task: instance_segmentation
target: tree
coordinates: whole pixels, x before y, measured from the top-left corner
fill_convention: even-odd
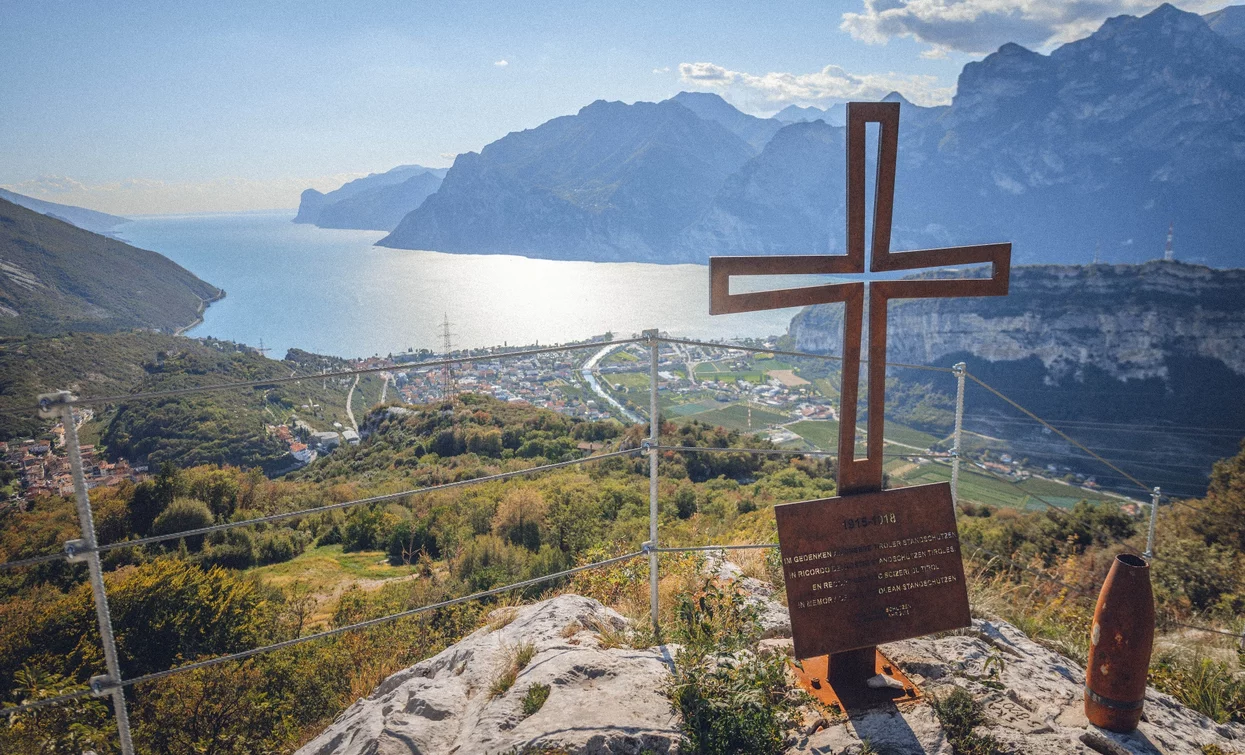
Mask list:
[[[674,499],[676,514],[680,519],[687,519],[697,512],[696,491],[691,485],[686,484],[679,487],[675,494]]]
[[[502,499],[493,520],[493,530],[495,534],[514,544],[523,546],[531,551],[538,551],[541,541],[541,526],[548,511],[548,505],[540,492],[532,487],[521,487],[510,490]]]
[[[210,526],[213,522],[213,516],[207,504],[191,498],[177,498],[156,518],[152,526],[152,534],[158,536],[184,532]],[[197,552],[202,546],[204,537],[200,535],[185,539],[189,550]]]

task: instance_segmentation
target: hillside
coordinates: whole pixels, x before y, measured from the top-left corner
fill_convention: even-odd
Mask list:
[[[856,717],[850,727],[832,711],[800,711],[785,669],[780,565],[759,551],[737,551],[738,566],[696,554],[662,554],[660,577],[662,638],[649,632],[647,562],[640,558],[278,650],[239,662],[150,681],[131,708],[140,752],[202,753],[225,737],[238,752],[289,752],[323,735],[306,753],[382,752],[393,740],[423,752],[495,750],[521,736],[597,753],[611,737],[628,753],[647,730],[668,742],[719,732],[743,746],[703,750],[778,754],[796,743],[816,752],[843,751],[863,738],[895,750],[916,736],[934,750],[973,734],[1031,746],[1017,751],[1086,753],[1087,736],[1101,753],[1113,741],[1075,716],[1092,604],[1077,591],[1095,592],[1115,552],[1144,544],[1144,526],[1111,503],[1082,503],[1065,510],[1024,512],[963,505],[959,524],[976,621],[975,630],[891,645],[895,657],[925,690],[942,695],[961,687],[989,717],[979,725],[945,717],[924,703],[896,714]],[[630,552],[648,536],[648,464],[639,454],[485,482],[479,478],[580,456],[584,438],[600,439],[604,450],[637,449],[645,428],[585,422],[517,403],[464,393],[449,403],[378,407],[367,416],[363,442],[316,461],[296,475],[270,481],[236,467],[162,470],[153,480],[91,491],[103,543],[299,512],[210,534],[114,550],[104,562],[121,663],[131,677],[218,655],[292,640]],[[1245,452],[1218,465],[1209,495],[1165,514],[1154,582],[1162,633],[1154,659],[1146,736],[1175,752],[1241,735],[1245,704],[1232,637],[1188,637],[1172,620],[1235,626],[1244,597]],[[834,494],[833,465],[824,460],[668,452],[662,454],[658,495],[662,544],[772,543],[775,504]],[[96,673],[91,597],[84,571],[59,561],[0,573],[0,701],[14,701],[72,686]],[[39,755],[39,742],[115,742],[100,702],[87,699],[61,716],[19,713],[0,721],[0,751]],[[45,495],[26,507],[0,507],[0,562],[56,551],[77,527],[71,500]],[[753,447],[766,441],[706,427],[664,424],[663,446]],[[979,546],[1023,562],[1027,571],[973,556]],[[598,734],[557,726],[567,717],[611,728]],[[698,693],[687,698],[660,684],[672,673]],[[546,699],[523,702],[536,682],[550,685]],[[741,651],[733,672],[717,661],[720,652]],[[1073,590],[1029,575],[1048,569]],[[454,482],[454,488],[403,494],[413,488]],[[373,504],[359,499],[398,493]]]
[[[335,228],[391,231],[406,214],[420,206],[425,198],[436,191],[445,175],[446,169],[432,169],[417,165],[402,165],[380,174],[373,174],[349,182],[326,194],[310,188],[302,193],[297,214],[293,222],[314,224],[324,228]]]
[[[114,229],[120,225],[131,221],[127,218],[78,207],[41,200],[15,193],[0,188],[0,200],[4,200],[48,216],[56,218],[88,231],[111,236]]]
[[[1016,263],[1073,263],[1091,260],[1097,245],[1111,262],[1139,262],[1160,256],[1168,224],[1175,222],[1177,258],[1217,266],[1238,266],[1245,262],[1245,249],[1230,222],[1245,200],[1245,49],[1240,48],[1241,13],[1234,7],[1204,17],[1164,5],[1142,17],[1120,16],[1107,20],[1095,33],[1043,55],[1012,43],[962,69],[951,105],[921,108],[891,94],[902,105],[893,246],[898,249],[1011,240]],[[702,262],[714,254],[813,253],[842,247],[844,174],[838,110],[789,109],[770,120],[746,116],[713,94],[686,92],[662,103],[598,103],[459,157],[441,189],[401,223],[380,245],[468,253],[504,253],[558,259]],[[680,136],[665,131],[677,103],[696,118],[679,120]],[[715,125],[745,144],[711,156],[722,138]]]
[[[201,340],[164,334],[139,332],[105,334],[79,333],[49,337],[31,337],[0,345],[0,440],[40,437],[52,423],[31,412],[40,393],[64,389],[83,397],[107,396],[215,383],[285,377],[296,371],[318,373],[324,368],[344,369],[344,360],[298,352],[281,361],[269,359],[247,347],[212,339]],[[148,465],[168,461],[184,466],[209,463],[261,467],[270,472],[292,466],[287,447],[266,433],[265,427],[301,419],[317,429],[329,429],[335,420],[349,426],[344,406],[351,379],[315,380],[265,388],[215,392],[150,401],[122,402],[109,406],[94,406],[95,417],[83,427],[84,436],[97,437],[110,456]]]
[[[1009,296],[994,298],[957,298],[898,301],[891,304],[887,355],[890,361],[948,366],[964,360],[972,372],[1005,391],[1042,417],[1077,424],[1076,438],[1102,448],[1132,474],[1180,492],[1198,493],[1214,460],[1232,453],[1245,422],[1245,406],[1239,400],[1245,384],[1245,270],[1219,270],[1183,263],[1150,262],[1142,265],[1022,266],[1013,268]],[[981,390],[969,392],[968,429],[1014,441],[1014,448],[1036,459],[1078,453]],[[822,305],[802,310],[791,322],[790,333],[799,349],[840,354],[841,307]],[[1091,465],[1105,485],[1127,484],[1102,467]],[[1143,426],[1110,428],[1082,426],[1085,422]],[[1042,388],[1017,392],[1012,385]]]
[[[87,231],[0,199],[0,329],[1,336],[72,331],[104,332],[125,329],[144,329],[173,332],[197,322],[207,304],[225,294],[164,257]]]

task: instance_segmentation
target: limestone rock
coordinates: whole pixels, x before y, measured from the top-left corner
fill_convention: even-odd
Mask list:
[[[662,690],[669,677],[672,653],[664,647],[645,650],[600,647],[593,627],[604,625],[622,629],[626,620],[597,601],[574,595],[565,595],[518,609],[510,623],[494,631],[484,627],[439,654],[390,677],[369,696],[354,703],[325,732],[299,750],[297,755],[388,755],[498,753],[545,747],[579,753],[635,754],[644,751],[666,753],[674,749],[679,737],[676,720]],[[519,643],[532,643],[536,653],[507,692],[490,698],[490,687]],[[533,684],[548,684],[551,690],[547,700],[536,714],[524,717],[520,700]]]
[[[675,650],[664,646],[646,650],[602,647],[595,627],[624,628],[624,618],[595,601],[572,594],[517,609],[511,622],[495,631],[485,627],[434,657],[390,677],[370,696],[358,701],[297,755],[459,755],[551,750],[574,753],[678,752],[678,722],[664,693]],[[1200,752],[1203,745],[1216,744],[1227,752],[1245,751],[1245,725],[1219,725],[1150,688],[1141,727],[1131,735],[1118,735],[1089,725],[1082,712],[1083,671],[1078,665],[1035,642],[1006,622],[977,619],[964,631],[888,644],[882,648],[928,696],[945,695],[958,685],[984,703],[988,721],[977,733],[994,735],[1006,752],[1063,755],[1171,755]],[[900,755],[952,755],[952,745],[928,702],[918,701],[836,717],[811,708],[789,754],[848,755],[869,751]],[[738,578],[771,620],[786,616],[786,610],[772,598],[772,587],[743,576],[733,564],[711,556],[708,569],[722,578]],[[532,643],[536,653],[509,690],[491,699],[488,689],[518,643]],[[534,714],[524,718],[520,702],[527,689],[540,682],[552,687],[547,702]],[[764,639],[762,649],[789,654],[790,639]]]

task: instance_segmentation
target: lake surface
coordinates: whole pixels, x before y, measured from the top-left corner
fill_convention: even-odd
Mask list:
[[[226,298],[208,307],[203,323],[187,332],[193,336],[210,336],[256,345],[261,341],[279,359],[289,347],[345,357],[380,355],[421,348],[442,352],[442,321],[448,316],[454,347],[564,343],[610,332],[621,338],[655,326],[676,336],[717,339],[770,336],[784,333],[796,309],[713,317],[708,314],[708,266],[550,261],[499,255],[467,255],[373,247],[383,232],[322,229],[292,222],[294,211],[259,213],[142,217],[116,230],[129,244],[161,253],[227,293]]]

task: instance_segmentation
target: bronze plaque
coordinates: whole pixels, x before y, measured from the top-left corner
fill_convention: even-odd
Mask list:
[[[796,658],[806,659],[967,626],[971,623],[953,503],[949,483],[933,484],[778,505],[775,511]]]

